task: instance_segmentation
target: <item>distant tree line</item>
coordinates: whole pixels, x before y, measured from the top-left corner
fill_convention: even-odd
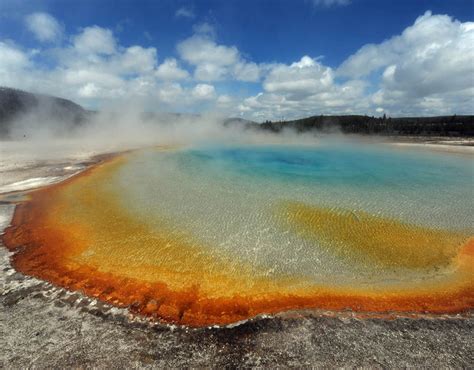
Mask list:
[[[327,116],[321,115],[290,121],[277,121],[279,122],[266,121],[260,124],[250,124],[252,127],[271,131],[278,132],[284,129],[293,129],[299,132],[303,132],[315,130],[328,133],[337,132],[348,134],[385,135],[428,136],[441,136],[474,137],[474,115],[461,115],[426,117],[415,117],[387,118],[386,115],[379,117],[356,115],[334,116]]]

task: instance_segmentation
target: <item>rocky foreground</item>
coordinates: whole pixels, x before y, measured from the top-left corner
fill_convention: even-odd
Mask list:
[[[474,363],[472,337],[474,322],[473,318],[419,319],[397,319],[393,320],[320,317],[312,316],[288,318],[281,317],[257,319],[232,328],[217,328],[193,330],[158,326],[151,328],[145,325],[131,323],[120,312],[98,310],[85,303],[77,295],[67,301],[55,297],[58,293],[47,284],[39,283],[3,292],[0,299],[0,368],[41,367],[96,367],[119,368],[141,366],[160,366],[164,367],[205,366],[219,367],[228,366],[246,367],[255,366],[344,366],[403,367],[408,366],[453,367],[471,367]],[[23,278],[17,273],[3,272],[7,287],[11,284],[20,285]]]

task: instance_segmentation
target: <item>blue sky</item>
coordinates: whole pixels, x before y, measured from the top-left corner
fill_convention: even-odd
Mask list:
[[[413,0],[301,0],[127,1],[123,0],[43,1],[0,0],[0,84],[68,97],[88,107],[97,108],[124,100],[139,99],[146,109],[191,112],[214,110],[231,115],[238,115],[258,120],[304,116],[309,114],[386,113],[391,115],[473,113],[473,34],[474,2],[458,0],[443,1]]]

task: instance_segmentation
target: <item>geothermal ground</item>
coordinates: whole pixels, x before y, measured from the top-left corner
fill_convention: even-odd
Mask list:
[[[165,367],[202,366],[222,367],[227,366],[245,367],[256,366],[371,366],[375,367],[430,366],[471,367],[474,363],[472,334],[474,323],[473,314],[442,316],[393,317],[389,318],[372,317],[360,318],[349,312],[335,314],[321,311],[289,312],[269,317],[262,316],[230,327],[193,329],[150,323],[146,320],[130,316],[128,312],[52,285],[17,272],[10,265],[8,251],[0,244],[0,368],[36,367],[105,367],[160,366]],[[43,185],[66,178],[90,164],[93,151],[84,152],[58,149],[62,157],[60,161],[46,149],[42,157],[28,155],[18,156],[18,149],[2,147],[1,193]],[[15,204],[23,195],[11,194],[2,196],[0,204],[0,230],[10,223]]]

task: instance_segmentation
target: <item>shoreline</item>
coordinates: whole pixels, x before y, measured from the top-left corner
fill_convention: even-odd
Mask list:
[[[457,154],[474,155],[474,146],[469,145],[465,144],[445,143],[433,143],[411,142],[393,142],[388,144],[394,147],[400,148],[404,148],[424,150],[429,150],[433,151]]]
[[[393,147],[413,149],[429,150],[437,152],[442,152],[458,154],[474,155],[474,138],[452,137],[453,138],[441,137],[397,137],[396,140],[390,140],[386,142]]]

